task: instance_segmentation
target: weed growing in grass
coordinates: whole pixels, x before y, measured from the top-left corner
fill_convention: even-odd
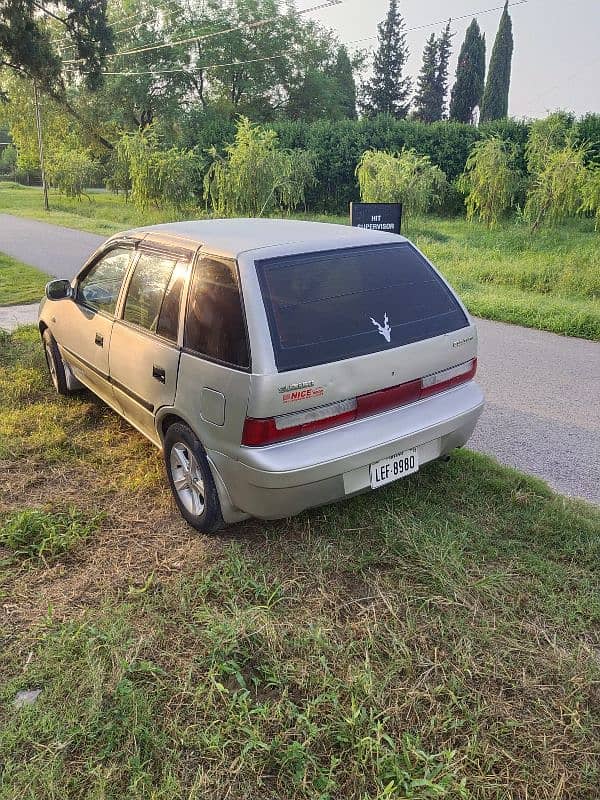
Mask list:
[[[0,545],[8,548],[18,557],[51,559],[68,551],[91,535],[99,526],[101,515],[89,516],[83,514],[72,507],[65,512],[56,513],[32,509],[28,509],[8,514],[5,520],[0,526]]]

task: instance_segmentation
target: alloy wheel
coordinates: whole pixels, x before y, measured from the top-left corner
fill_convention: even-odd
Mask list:
[[[201,471],[195,456],[189,447],[182,442],[176,442],[171,449],[169,462],[173,485],[182,504],[189,513],[199,517],[203,513],[205,505],[205,489]]]
[[[54,357],[50,343],[46,341],[45,344],[45,349],[46,359],[52,382],[55,388],[58,389],[58,380],[56,366],[55,362]]]

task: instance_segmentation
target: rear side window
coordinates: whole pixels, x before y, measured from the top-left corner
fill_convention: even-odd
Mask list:
[[[459,304],[438,275],[411,244],[403,243],[297,255],[258,261],[256,267],[267,314],[278,370],[283,371],[337,361],[401,346],[413,342],[430,338],[466,327],[468,322]]]
[[[142,252],[135,267],[128,289],[123,314],[123,320],[174,341],[177,339],[179,305],[187,267],[187,262],[153,253]]]
[[[184,347],[209,358],[229,365],[245,369],[249,367],[249,353],[246,330],[238,282],[236,265],[233,261],[204,257],[199,260],[195,268],[190,286],[184,335]]]

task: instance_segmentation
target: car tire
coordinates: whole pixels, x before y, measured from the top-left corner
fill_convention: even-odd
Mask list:
[[[166,471],[173,496],[183,518],[195,529],[206,534],[213,534],[224,526],[219,498],[209,463],[202,445],[192,430],[184,423],[174,423],[169,427],[165,436],[163,449]]]
[[[51,380],[55,390],[59,395],[68,396],[73,393],[68,386],[64,364],[56,342],[50,331],[47,329],[42,333],[42,338],[46,360]]]

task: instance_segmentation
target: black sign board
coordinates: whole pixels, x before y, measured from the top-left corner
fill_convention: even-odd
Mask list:
[[[402,215],[402,203],[350,203],[351,226],[400,234]]]

